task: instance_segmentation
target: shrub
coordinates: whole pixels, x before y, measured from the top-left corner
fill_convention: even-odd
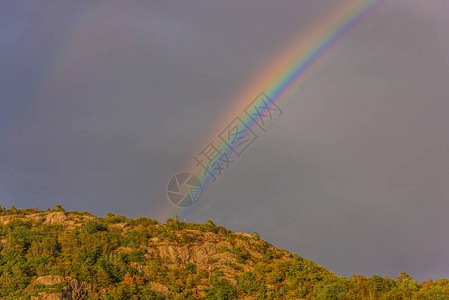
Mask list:
[[[97,219],[87,221],[83,226],[83,229],[86,233],[91,234],[101,231],[107,231],[107,227],[105,223],[101,220]]]
[[[181,243],[186,244],[192,244],[190,243],[194,242],[195,238],[192,236],[185,233],[182,233],[181,236]]]
[[[252,234],[252,238],[253,237],[258,240],[260,240],[260,236],[257,232],[253,232]]]
[[[195,274],[196,272],[196,265],[190,262],[185,266],[184,271],[189,274]]]
[[[57,211],[57,212],[61,211],[62,212],[66,212],[66,211],[61,204],[56,204],[53,210],[53,211]]]
[[[231,285],[227,279],[221,278],[221,275],[218,271],[216,274],[211,277],[211,282],[212,288],[207,292],[205,297],[206,299],[215,300],[220,300],[235,299],[237,296],[237,292],[236,288]]]

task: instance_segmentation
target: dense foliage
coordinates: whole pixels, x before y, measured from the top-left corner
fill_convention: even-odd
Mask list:
[[[168,220],[164,225],[147,218],[129,219],[109,213],[104,218],[96,217],[88,213],[67,212],[58,204],[54,209],[45,211],[34,209],[0,208],[0,296],[9,299],[28,298],[46,293],[60,292],[66,283],[50,285],[39,284],[36,279],[46,275],[69,276],[90,284],[87,299],[239,299],[249,296],[256,299],[449,299],[449,279],[418,283],[405,273],[394,279],[374,275],[369,278],[359,275],[348,278],[341,277],[310,261],[276,248],[261,239],[257,233],[250,235],[236,234],[210,221],[200,224],[180,222],[177,218]],[[199,249],[206,243],[220,243],[217,254],[206,263],[196,264],[194,260],[177,257],[173,261],[154,250],[161,245],[169,245],[179,248]]]

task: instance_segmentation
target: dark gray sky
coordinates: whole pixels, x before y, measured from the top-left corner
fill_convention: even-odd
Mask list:
[[[164,194],[169,178],[184,168],[241,91],[294,40],[345,1],[199,1],[195,2],[177,1],[14,1],[0,3],[0,203],[5,206],[48,208],[60,203],[68,210],[90,211],[101,216],[109,211],[133,217],[142,215],[162,220],[169,204]],[[449,2],[441,0],[399,0],[381,3],[347,32],[321,59],[319,69],[283,108],[284,112],[224,176],[207,190],[198,204],[182,216],[188,221],[201,222],[211,219],[236,231],[257,232],[272,244],[313,260],[340,275],[360,274],[397,276],[403,270],[418,279],[449,277],[449,240],[447,236],[449,204],[449,83]]]

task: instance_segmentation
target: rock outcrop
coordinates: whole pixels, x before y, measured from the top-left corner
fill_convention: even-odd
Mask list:
[[[34,296],[30,299],[40,299],[51,300],[62,299],[75,300],[82,299],[90,295],[91,290],[91,286],[85,282],[81,281],[69,276],[46,275],[36,278],[36,283],[41,285],[48,286],[56,285],[62,283],[66,283],[66,285],[61,292],[51,293],[39,293],[39,297]]]

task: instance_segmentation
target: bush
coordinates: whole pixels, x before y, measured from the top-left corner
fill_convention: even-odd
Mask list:
[[[195,274],[196,272],[196,265],[190,262],[185,266],[184,271],[189,274]]]
[[[260,240],[260,236],[257,232],[253,232],[252,234],[252,238],[253,236],[256,240]]]
[[[228,280],[227,280],[223,278],[212,277],[211,280],[212,288],[207,292],[205,297],[206,299],[215,300],[219,300],[236,299],[237,295],[237,291],[236,288],[231,285]]]
[[[124,237],[123,241],[123,245],[126,246],[135,248],[140,246],[141,245],[146,244],[147,239],[151,237],[152,236],[148,233],[143,231],[135,230],[130,230]]]
[[[140,263],[144,262],[145,258],[145,254],[146,252],[143,248],[142,250],[134,251],[133,251],[128,255],[127,260],[129,262],[133,262]]]
[[[315,287],[314,292],[314,296],[316,297],[312,297],[312,299],[335,300],[345,299],[346,293],[347,293],[347,289],[345,285],[344,284],[340,282],[336,282],[329,284],[325,282],[321,283]]]
[[[57,211],[57,212],[61,211],[62,212],[66,212],[66,211],[61,204],[56,204],[53,210],[53,211]]]
[[[195,238],[192,236],[185,233],[182,233],[181,236],[181,243],[186,244],[190,244],[195,241]]]
[[[250,254],[244,249],[240,247],[236,247],[234,248],[233,248],[232,252],[235,256],[236,258],[239,263],[243,263],[250,258]]]
[[[251,294],[256,292],[259,290],[263,290],[264,286],[262,282],[257,280],[255,276],[252,272],[246,272],[239,276],[238,281],[238,288],[244,292],[247,293]]]
[[[90,220],[86,222],[83,226],[83,229],[86,233],[91,234],[101,231],[107,231],[107,226],[103,221],[98,219],[93,219],[95,220]]]
[[[124,216],[117,216],[108,213],[106,216],[105,222],[109,224],[121,223],[125,223],[127,220],[128,219]]]

